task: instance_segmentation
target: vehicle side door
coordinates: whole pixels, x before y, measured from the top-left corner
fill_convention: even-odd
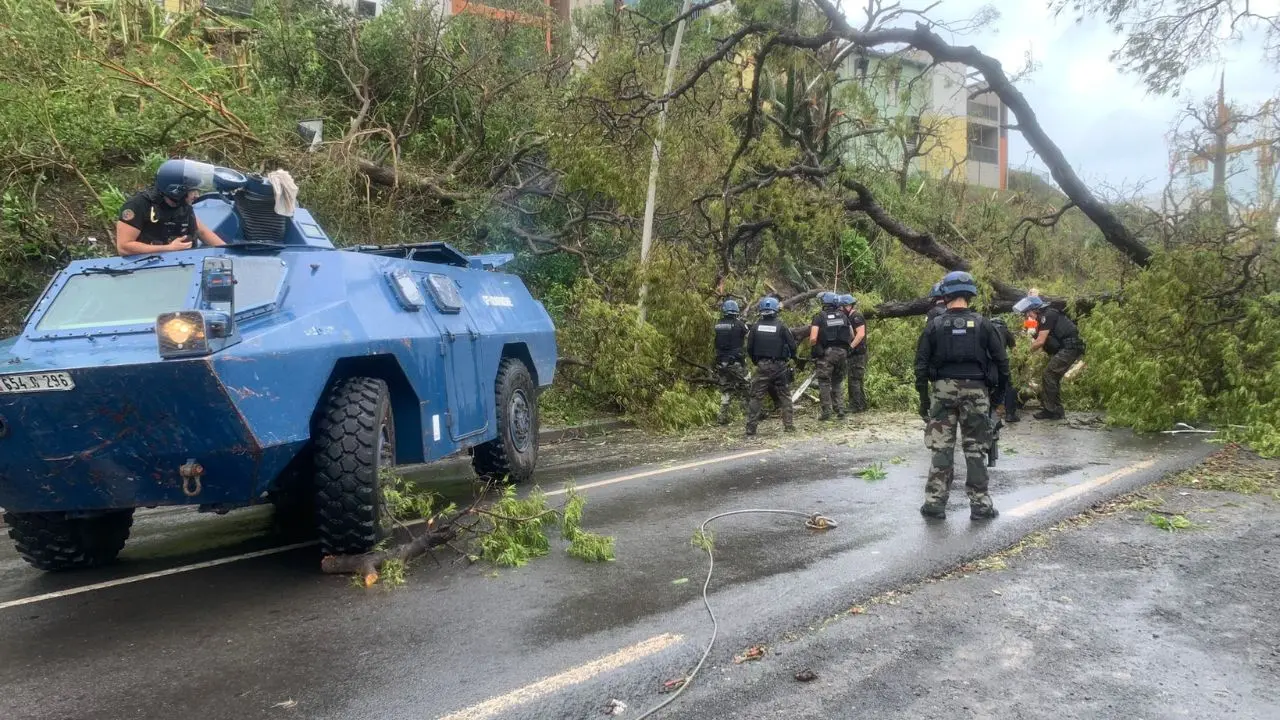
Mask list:
[[[480,333],[466,305],[465,297],[455,279],[443,273],[415,273],[432,299],[431,313],[439,331],[441,353],[446,356],[446,376],[444,380],[449,401],[448,422],[450,433],[456,442],[484,432],[487,428],[486,410],[488,404],[493,402],[492,378],[486,382],[480,374]]]

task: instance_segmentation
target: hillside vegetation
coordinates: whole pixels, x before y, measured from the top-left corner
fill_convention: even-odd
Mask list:
[[[1106,410],[1111,421],[1143,429],[1165,429],[1175,422],[1214,422],[1266,452],[1280,452],[1280,309],[1272,278],[1278,258],[1273,234],[1187,210],[1173,217],[1115,200],[1107,206],[1155,257],[1141,269],[1079,210],[1062,208],[1067,196],[1035,175],[1015,175],[1007,192],[994,192],[902,171],[900,157],[849,152],[856,136],[898,142],[909,129],[869,100],[876,79],[850,84],[833,71],[829,45],[773,42],[787,33],[818,34],[827,24],[820,5],[789,19],[790,2],[747,0],[689,22],[666,122],[652,256],[642,270],[638,251],[649,163],[676,3],[646,0],[616,14],[611,5],[581,13],[575,36],[558,27],[552,54],[541,29],[468,15],[442,20],[433,4],[394,0],[377,19],[360,22],[322,0],[257,0],[252,19],[222,17],[205,10],[167,16],[150,0],[0,0],[0,331],[11,336],[52,273],[73,258],[112,253],[114,217],[126,196],[147,184],[165,157],[184,156],[262,173],[286,168],[300,185],[300,200],[341,244],[445,240],[469,252],[514,251],[515,267],[558,322],[563,363],[556,389],[544,400],[552,419],[616,411],[656,428],[677,429],[712,421],[718,400],[710,385],[710,325],[726,296],[752,302],[769,292],[786,299],[823,288],[852,292],[871,313],[868,394],[873,408],[911,407],[911,356],[922,319],[887,310],[920,297],[944,271],[935,246],[961,257],[983,284],[984,304],[1027,286],[1072,301],[1089,346],[1087,371],[1068,385],[1069,407]],[[324,143],[313,149],[295,130],[299,120],[324,119]],[[798,300],[784,314],[793,325],[806,324],[814,305]],[[640,285],[647,280],[646,322],[636,322]],[[509,6],[544,14],[547,6],[523,0]]]

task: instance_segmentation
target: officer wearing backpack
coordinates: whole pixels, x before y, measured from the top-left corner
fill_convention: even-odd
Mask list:
[[[988,477],[985,456],[991,445],[991,425],[989,421],[989,393],[996,387],[1003,387],[1009,382],[1009,368],[1004,342],[993,324],[968,306],[977,293],[976,283],[970,273],[957,271],[944,275],[939,288],[948,310],[928,322],[918,342],[915,363],[916,387],[922,398],[921,415],[926,418],[925,442],[932,455],[921,513],[928,518],[945,518],[953,471],[957,429],[962,434],[966,471],[966,488],[973,520],[991,519],[998,515],[988,492]]]
[[[733,397],[739,397],[746,405],[746,395],[747,371],[745,361],[745,345],[748,329],[739,317],[740,309],[738,303],[733,300],[727,300],[721,305],[722,315],[714,327],[714,337],[716,360],[715,368],[717,384],[721,392],[721,401],[719,415],[719,425],[728,425],[730,407]]]
[[[796,342],[789,329],[778,317],[780,304],[777,298],[765,297],[759,303],[760,320],[750,326],[747,341],[747,353],[756,369],[750,388],[751,393],[746,426],[746,437],[755,437],[757,425],[762,413],[763,398],[772,394],[781,411],[786,432],[795,432],[791,395],[789,387],[789,361],[796,357]]]

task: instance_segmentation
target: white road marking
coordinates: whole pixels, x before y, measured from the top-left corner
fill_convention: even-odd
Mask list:
[[[770,453],[774,449],[768,448],[744,452],[736,454],[647,471],[575,486],[575,490],[579,491],[653,476],[678,471],[696,468],[719,463]],[[543,493],[547,496],[553,496],[567,493],[567,488]]]
[[[1071,486],[1016,507],[1004,513],[1013,517],[1025,517],[1063,501],[1073,498],[1114,481],[1120,478],[1150,467],[1155,464],[1155,459],[1147,459],[1106,474]]]
[[[0,602],[0,610],[119,586],[231,563],[243,560],[277,554],[315,545],[318,541],[309,541],[232,556],[138,575],[111,580],[14,600]]]
[[[8,601],[0,602],[0,611],[10,608],[134,583],[286,552],[318,544],[316,540],[232,556],[133,576],[126,577]],[[684,470],[715,464],[772,452],[772,449],[761,449],[637,473],[590,483],[576,487],[578,491]],[[566,495],[567,489],[548,491],[545,496]],[[404,525],[416,525],[426,520],[415,520]]]
[[[445,716],[438,720],[484,720],[523,704],[574,685],[578,685],[603,673],[614,670],[641,659],[658,653],[681,642],[684,636],[667,633],[643,641],[606,656],[543,679],[510,692]]]

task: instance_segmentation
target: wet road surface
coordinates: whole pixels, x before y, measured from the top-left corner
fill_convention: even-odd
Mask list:
[[[711,679],[747,646],[802,630],[868,596],[1006,546],[1028,532],[1198,460],[1211,449],[1194,437],[1148,437],[1030,421],[1005,431],[1005,455],[991,473],[993,498],[1003,515],[992,523],[970,523],[962,487],[953,488],[949,520],[926,524],[918,515],[927,458],[916,424],[898,417],[897,430],[868,429],[783,438],[769,422],[755,444],[724,437],[675,444],[625,434],[547,447],[536,482],[551,491],[572,480],[588,496],[585,527],[616,537],[617,562],[592,566],[567,557],[556,543],[551,554],[517,570],[459,563],[446,553],[414,563],[403,588],[361,590],[342,577],[319,574],[314,546],[185,570],[195,563],[217,562],[279,546],[264,508],[215,517],[167,509],[141,515],[119,565],[89,573],[47,576],[25,566],[6,544],[0,551],[0,719],[98,718],[594,718],[611,697],[627,702],[629,718],[662,699],[662,682],[684,675],[701,654],[711,630],[700,597],[706,555],[689,543],[694,529],[711,514],[745,508],[779,508],[821,513],[841,522],[835,531],[809,532],[799,519],[754,515],[729,517],[715,524],[716,572],[710,589],[721,633],[703,674]],[[446,488],[458,488],[468,471],[457,463],[424,471]],[[664,717],[700,717],[693,690],[660,715]],[[868,481],[856,473],[875,464],[885,479]]]

